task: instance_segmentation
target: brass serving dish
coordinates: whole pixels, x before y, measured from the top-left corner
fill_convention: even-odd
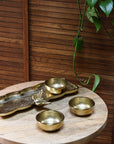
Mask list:
[[[72,98],[69,102],[70,111],[74,114],[78,115],[79,116],[84,116],[92,114],[93,110],[94,110],[95,102],[91,99],[87,97],[83,97],[79,96],[81,97],[76,97]]]
[[[59,98],[64,96],[65,95],[74,93],[78,91],[78,86],[65,79],[66,85],[65,89],[61,92],[63,93],[57,94],[53,94],[48,91],[45,86],[44,84],[43,90],[42,88],[40,92],[41,93],[37,93],[32,96],[32,98],[34,101],[36,105],[49,104],[50,102],[49,103],[50,100]]]
[[[63,91],[61,90],[64,90],[66,86],[66,80],[63,78],[51,78],[45,81],[45,86],[48,91],[53,94],[59,94]]]
[[[13,113],[20,110],[26,109],[30,107],[35,104],[36,105],[40,105],[49,104],[51,99],[55,99],[63,96],[67,94],[70,94],[78,91],[78,86],[77,86],[73,84],[67,80],[66,81],[66,87],[64,91],[60,94],[52,94],[48,92],[45,86],[45,82],[43,83],[41,83],[31,87],[23,89],[19,91],[14,92],[6,94],[7,95],[0,96],[0,116],[5,116]]]
[[[44,87],[44,83],[40,83],[42,84],[39,84],[35,86],[23,89],[19,91],[14,92],[6,94],[7,95],[0,96],[0,116],[5,116],[13,113],[20,110],[26,109],[32,106],[33,104],[34,106],[34,102],[32,98],[32,95],[39,92]]]
[[[60,129],[63,125],[64,119],[64,115],[60,112],[52,110],[47,110],[49,111],[44,111],[40,113],[36,116],[36,119],[38,123],[38,126],[42,129],[46,131],[54,131]]]

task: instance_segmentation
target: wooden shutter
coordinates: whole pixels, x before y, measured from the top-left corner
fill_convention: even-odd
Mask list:
[[[3,88],[8,86],[14,84],[21,82],[26,81],[30,78],[27,77],[29,76],[28,71],[28,18],[28,4],[27,0],[3,0],[1,1],[0,2],[0,88]]]

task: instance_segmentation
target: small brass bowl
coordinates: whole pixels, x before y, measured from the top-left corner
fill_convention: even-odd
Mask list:
[[[75,114],[79,116],[86,116],[92,114],[93,110],[94,110],[95,102],[91,99],[87,97],[85,97],[79,96],[81,97],[76,97],[72,98],[69,102],[70,111]]]
[[[60,94],[61,93],[64,88],[65,90],[66,84],[66,82],[64,78],[51,78],[45,81],[45,86],[48,91],[53,94]]]
[[[46,131],[54,131],[60,129],[62,127],[64,119],[64,115],[60,112],[52,110],[47,110],[49,111],[44,111],[40,113],[36,116],[36,119],[38,123],[38,126],[42,129]]]

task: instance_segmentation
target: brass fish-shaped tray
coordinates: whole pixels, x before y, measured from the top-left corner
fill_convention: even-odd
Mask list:
[[[26,109],[32,106],[33,105],[40,105],[49,104],[51,99],[56,99],[63,96],[67,94],[70,94],[78,91],[78,86],[74,84],[73,84],[67,80],[66,81],[66,88],[63,90],[61,94],[52,94],[47,91],[45,85],[45,83],[41,83],[31,87],[23,89],[19,91],[14,92],[6,94],[7,95],[0,96],[0,116],[4,116],[9,115],[17,111]]]

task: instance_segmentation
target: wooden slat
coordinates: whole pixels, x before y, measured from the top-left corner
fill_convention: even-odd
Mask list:
[[[25,0],[23,3],[23,16],[24,14],[23,21],[23,33],[24,47],[24,79],[25,81],[29,81],[29,52],[28,37],[28,0]]]
[[[52,1],[42,0],[43,1],[37,0],[32,0],[31,2],[30,0],[30,4],[33,8],[33,5],[41,5],[42,6],[43,5],[48,7],[49,6],[54,6],[59,8],[63,7],[61,8],[65,7],[63,8],[78,8],[76,4],[70,2],[70,3],[65,1],[65,4],[64,1],[60,0],[62,1],[53,1],[53,4]]]
[[[28,73],[27,74],[28,69],[27,69],[25,60],[28,52],[27,49],[28,45],[26,45],[27,41],[28,40],[24,38],[28,36],[28,33],[26,33],[26,31],[28,32],[25,21],[29,22],[28,21],[26,17],[28,16],[28,11],[26,14],[27,8],[26,10],[26,6],[28,6],[28,2],[27,1],[17,0],[6,0],[4,1],[0,1],[0,89],[4,88],[10,85],[19,83],[20,82],[27,81]]]
[[[49,17],[44,15],[40,16],[41,15],[33,15],[32,18],[30,14],[29,16],[31,19],[32,20],[37,21],[35,22],[39,21],[48,22],[54,23],[63,24],[65,23],[65,25],[70,24],[71,26],[71,23],[74,27],[75,23],[75,19],[69,19],[61,18]],[[38,16],[39,19],[37,19]]]
[[[10,6],[12,7],[6,6],[4,5],[4,8],[3,5],[1,6],[0,7],[0,11],[3,12],[3,11],[7,12],[20,13],[21,13],[22,8],[21,10],[20,7],[19,8],[15,7]]]
[[[6,18],[7,17],[18,18],[22,18],[22,13],[9,12],[6,13],[5,10],[4,11],[0,11],[0,16],[4,16]]]
[[[16,24],[22,24],[22,19],[20,18],[16,18],[16,19],[12,17],[7,17],[7,19],[3,17],[5,16],[0,15],[0,22],[4,22],[4,24],[11,23],[11,22]],[[5,23],[6,22],[8,23]],[[21,26],[22,25],[20,25],[20,26]]]
[[[11,1],[7,0],[3,0],[2,2],[1,0],[1,6],[5,6],[6,7],[7,6],[8,7],[21,8],[22,8],[22,4],[20,0],[13,0],[15,1],[9,0]]]
[[[1,31],[3,27],[8,28],[9,28],[10,31],[11,28],[18,29],[16,28],[21,29],[22,29],[22,26],[17,23],[13,23],[11,22],[5,23],[1,21],[0,20]],[[15,32],[17,33],[16,29]],[[18,33],[20,32],[19,30]]]

